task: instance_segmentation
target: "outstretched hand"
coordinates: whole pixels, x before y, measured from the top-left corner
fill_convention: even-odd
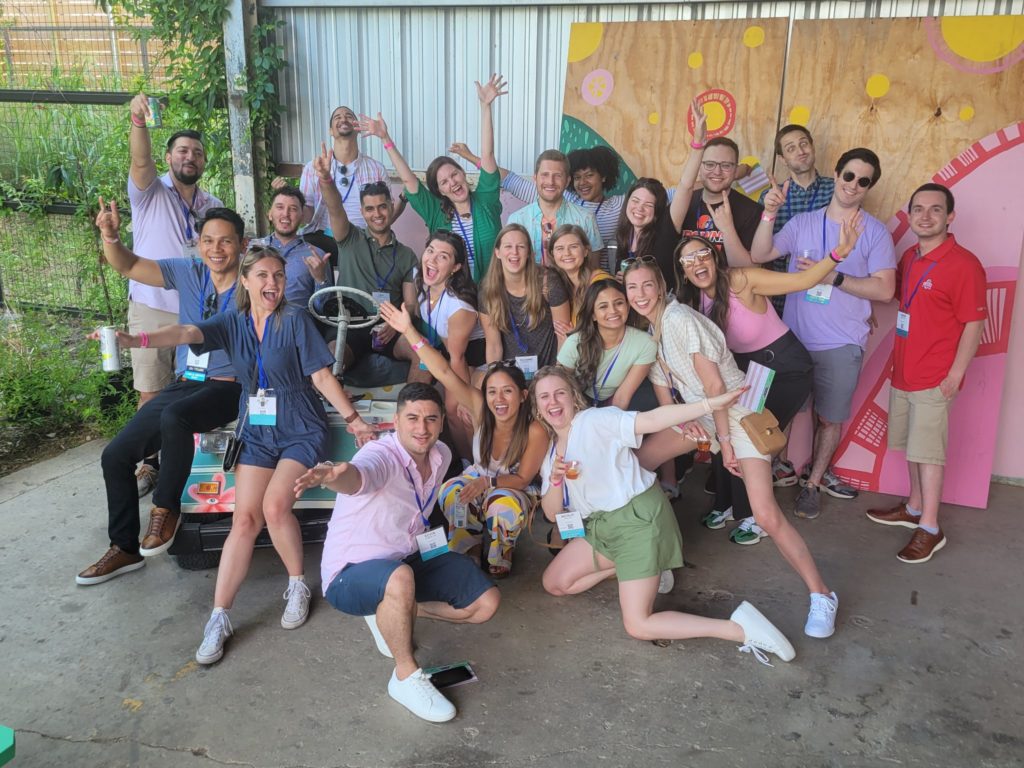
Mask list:
[[[336,465],[319,463],[307,471],[296,480],[294,487],[295,498],[299,498],[305,490],[318,485],[323,486],[341,476],[348,468],[348,463],[344,462]]]
[[[332,153],[327,148],[326,143],[322,142],[320,154],[314,158],[312,162],[313,168],[319,178],[324,181],[333,181],[331,170]]]
[[[99,211],[95,221],[95,225],[99,230],[104,239],[113,240],[119,237],[120,218],[116,202],[113,198],[109,202],[109,207],[105,207],[104,198],[98,197]]]
[[[764,202],[764,207],[766,212],[771,215],[776,214],[779,209],[785,203],[791,183],[790,179],[786,180],[780,189],[773,176],[774,175],[768,174],[768,178],[771,188],[766,195]]]
[[[475,82],[479,100],[484,105],[490,105],[497,97],[508,94],[507,83],[501,75],[496,74],[492,74],[487,83],[482,85],[479,81]]]
[[[850,216],[841,222],[839,243],[836,250],[839,257],[844,260],[851,253],[864,229],[861,212],[859,208]]]
[[[380,139],[386,143],[389,139],[388,127],[380,112],[378,112],[376,119],[364,114],[360,115],[358,126],[360,133],[365,136],[374,136]]]
[[[750,387],[748,386],[743,386],[737,389],[727,392],[723,394],[708,398],[708,401],[713,411],[718,410],[726,409],[735,403]]]
[[[399,308],[395,307],[391,302],[383,302],[380,306],[380,315],[388,325],[400,334],[406,333],[412,325],[412,320],[410,315],[404,304]]]
[[[448,150],[449,153],[457,156],[472,162],[476,160],[476,156],[471,151],[467,144],[463,142],[453,142]]]

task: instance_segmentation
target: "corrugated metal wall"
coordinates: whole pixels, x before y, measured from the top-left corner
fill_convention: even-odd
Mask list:
[[[779,2],[465,7],[312,7],[293,0],[262,0],[261,13],[273,12],[285,23],[280,35],[289,67],[281,73],[280,85],[287,112],[283,117],[278,161],[302,163],[308,160],[326,137],[330,112],[341,103],[368,113],[382,112],[396,142],[414,169],[423,169],[455,139],[479,147],[479,109],[472,81],[499,71],[509,80],[510,92],[496,107],[496,151],[500,164],[519,170],[530,170],[537,152],[558,144],[570,23],[581,21],[647,21],[776,17],[809,18],[879,18],[940,15],[1024,14],[1024,0],[892,0],[869,2]],[[366,152],[383,161],[385,157],[379,141],[365,142]]]

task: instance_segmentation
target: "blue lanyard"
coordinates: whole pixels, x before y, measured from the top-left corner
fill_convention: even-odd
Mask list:
[[[827,216],[823,208],[822,215],[822,236],[821,240],[822,244],[822,259],[829,254],[826,243],[827,243],[826,236]]]
[[[386,275],[382,279],[377,268],[371,244],[371,263],[375,276],[378,291],[382,291],[386,289],[388,280],[394,272],[396,264],[397,238],[392,246],[392,250],[391,265]],[[383,250],[379,248],[378,251]]]
[[[667,358],[664,351],[663,342],[659,342],[659,358],[658,362],[663,374],[668,380],[670,390],[674,403],[680,404],[685,403],[680,393],[674,386],[674,378],[669,367],[667,365]],[[653,336],[652,328],[648,330],[649,335]]]
[[[625,338],[622,339],[624,340],[620,342],[600,384],[598,385],[595,376],[595,381],[593,387],[593,399],[595,407],[599,402],[599,389],[603,387],[607,381],[614,366],[620,354]]]
[[[469,260],[473,262],[475,274],[476,261],[474,248],[470,238],[467,234],[466,230],[462,222],[462,216],[456,211],[454,216],[461,232],[461,236],[465,243],[468,252]],[[473,221],[473,209],[474,207],[472,198],[470,198],[470,220]],[[474,230],[475,233],[475,225]]]
[[[431,315],[432,315],[430,301],[430,287],[426,288],[426,305],[428,332],[428,339],[432,347],[436,347],[437,340],[439,337],[435,326],[432,322]],[[437,305],[434,309],[439,313],[441,305],[448,290],[443,289]]]
[[[261,391],[269,388],[269,380],[265,371],[262,358],[261,349],[262,343],[268,340],[271,329],[271,317],[268,316],[265,322],[264,335],[263,341],[261,342],[256,332],[255,324],[251,313],[249,316],[250,325],[256,339],[256,352],[258,375],[258,386]]]
[[[178,199],[184,222],[184,231],[186,242],[192,243],[194,233],[191,224],[191,219],[194,215],[193,209],[186,204],[176,186],[171,182],[170,186]],[[198,188],[196,188],[193,195],[193,206],[198,196]]]
[[[411,486],[413,490],[420,518],[425,528],[429,528],[429,518],[424,513],[432,505],[434,494],[437,488],[433,487],[427,497],[425,502],[421,501],[412,474],[406,466],[405,470]]]
[[[298,237],[285,249],[281,250],[281,257],[286,260],[290,253],[305,242],[302,237]],[[270,245],[273,246],[274,236],[271,236],[270,241]],[[282,249],[284,244],[281,243]],[[279,244],[282,241],[278,240]]]
[[[595,221],[597,217],[602,206],[605,201],[603,198],[598,204],[596,209],[595,209],[594,213]]]
[[[562,484],[563,506],[564,511],[569,509],[569,499],[567,486],[568,478],[563,476]],[[549,457],[553,460],[557,439],[552,442],[551,451],[550,449]]]
[[[909,312],[912,303],[919,289],[929,273],[939,262],[934,260],[924,271],[903,307],[904,311]],[[917,261],[923,258],[919,247],[917,253],[910,266],[912,268]],[[910,270],[908,268],[908,279]],[[903,292],[906,296],[905,288]]]
[[[210,270],[204,266],[204,274],[199,296],[198,316],[200,320],[206,320],[207,316],[204,310],[206,289],[210,282]],[[218,307],[218,302],[219,296],[215,290],[213,298],[214,302],[214,312],[211,314],[219,314],[224,312],[228,307],[235,291],[237,287],[237,280],[226,293],[222,304]]]
[[[515,314],[510,302],[509,311],[509,318],[511,327],[517,346],[521,353],[525,354],[528,350],[528,346],[522,341],[517,323],[515,318]]]

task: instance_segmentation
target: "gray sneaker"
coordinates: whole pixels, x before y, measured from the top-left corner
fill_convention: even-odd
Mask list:
[[[813,519],[818,517],[820,513],[820,492],[817,487],[808,485],[801,490],[795,502],[794,513],[796,517],[807,519]]]
[[[858,497],[858,491],[840,478],[830,469],[824,473],[822,478],[821,489],[830,496],[841,499],[852,499]]]

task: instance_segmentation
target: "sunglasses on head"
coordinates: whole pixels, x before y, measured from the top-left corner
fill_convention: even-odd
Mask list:
[[[681,255],[679,260],[682,265],[687,266],[692,266],[698,262],[702,263],[710,260],[714,258],[714,253],[712,249],[706,247],[698,250],[687,253]]]
[[[520,369],[515,358],[505,360],[495,361],[487,365],[486,370],[489,373],[495,370],[506,368],[513,368]]]
[[[621,269],[625,270],[636,265],[657,265],[657,261],[655,257],[650,255],[641,255],[643,256],[631,257],[626,259],[621,262]]]
[[[844,182],[848,183],[854,181],[856,178],[856,183],[862,188],[867,188],[871,186],[873,180],[869,177],[858,177],[851,171],[845,171],[841,177]]]

